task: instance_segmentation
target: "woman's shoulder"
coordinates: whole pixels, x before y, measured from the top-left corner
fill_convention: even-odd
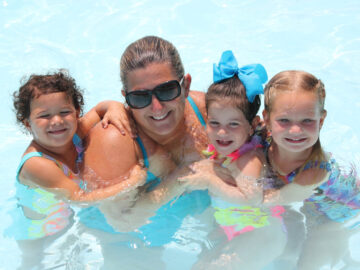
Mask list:
[[[201,111],[203,114],[205,111],[205,94],[204,92],[191,90],[189,93],[189,96],[193,99],[195,103]]]

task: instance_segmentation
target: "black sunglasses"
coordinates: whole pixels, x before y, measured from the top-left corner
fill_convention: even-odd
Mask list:
[[[155,95],[159,101],[169,101],[173,100],[178,97],[181,93],[181,88],[180,84],[182,83],[183,77],[180,81],[174,80],[168,81],[158,85],[151,90],[137,90],[126,93],[125,98],[127,103],[131,108],[136,109],[140,109],[149,106],[152,102],[152,95]]]

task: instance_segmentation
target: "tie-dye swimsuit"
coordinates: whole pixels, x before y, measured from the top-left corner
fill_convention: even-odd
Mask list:
[[[306,199],[301,210],[307,217],[307,222],[313,224],[314,226],[330,220],[337,222],[344,223],[347,228],[354,228],[360,226],[359,216],[360,210],[360,182],[354,170],[349,173],[343,172],[334,158],[329,158],[329,161],[310,161],[303,167],[303,171],[313,168],[317,168],[325,170],[330,173],[328,180],[316,188],[313,195]],[[287,184],[292,183],[295,177],[299,173],[300,168],[297,169],[285,176],[280,175],[273,171],[269,165],[270,169],[264,183],[266,185],[277,189],[281,188]],[[269,143],[265,149],[267,161],[268,164],[270,164],[268,156]]]
[[[229,241],[239,235],[253,230],[257,228],[261,228],[270,225],[270,216],[278,219],[282,222],[282,215],[286,210],[281,206],[276,206],[268,208],[264,207],[263,208],[234,204],[233,204],[216,197],[211,197],[211,203],[215,211],[214,216],[217,222],[224,231]],[[221,165],[225,167],[237,159],[242,155],[254,149],[263,147],[262,141],[260,136],[254,135],[251,140],[251,141],[245,144],[235,151],[226,157],[225,162]],[[211,144],[204,153],[208,155],[211,154],[210,159],[214,159],[218,156],[215,149]]]

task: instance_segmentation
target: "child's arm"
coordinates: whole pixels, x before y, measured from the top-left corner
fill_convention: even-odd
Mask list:
[[[128,192],[107,200],[100,202],[99,208],[105,216],[108,223],[118,231],[123,232],[132,231],[142,226],[148,222],[149,218],[155,215],[157,210],[163,205],[167,203],[171,200],[181,195],[185,190],[183,186],[178,183],[177,178],[189,172],[189,169],[187,168],[176,168],[172,173],[167,176],[163,176],[162,182],[151,191],[146,190],[147,185],[145,185],[139,189],[139,193],[133,194],[132,192]],[[173,168],[171,159],[161,159],[161,157],[157,160],[170,169]]]
[[[249,159],[249,164],[245,166],[246,160],[250,157],[248,156],[238,163],[243,165],[244,173],[241,172],[236,168],[238,164],[234,164],[231,176],[235,178],[237,186],[232,186],[226,183],[224,179],[229,177],[228,173],[224,169],[219,167],[210,160],[203,160],[192,165],[192,169],[196,172],[193,174],[179,179],[180,181],[185,182],[188,189],[208,189],[210,193],[232,203],[243,204],[256,204],[262,201],[262,188],[256,180],[257,178],[255,172],[261,172],[262,165],[261,160],[259,162]],[[249,177],[246,173],[250,173]],[[258,168],[253,167],[258,165]]]
[[[20,179],[22,183],[31,187],[40,187],[62,197],[64,197],[70,200],[75,201],[87,202],[99,200],[110,197],[122,192],[126,192],[144,184],[146,177],[146,172],[138,165],[134,166],[128,177],[124,177],[121,181],[117,181],[118,183],[107,187],[98,189],[88,192],[83,190],[72,180],[65,176],[62,170],[52,161],[42,157],[33,157],[25,163],[20,174]]]
[[[314,194],[316,188],[329,179],[331,172],[324,169],[318,168],[313,168],[300,172],[296,177],[293,183],[288,184],[280,189],[269,189],[264,192],[264,204],[269,205],[275,205],[277,204],[284,205],[296,202],[301,202],[308,198]]]
[[[130,112],[126,109],[122,103],[116,101],[112,101],[103,101],[99,103],[82,117],[79,121],[79,135],[83,138],[95,124],[101,121],[103,127],[106,128],[110,123],[117,127],[123,136],[127,131],[132,138],[136,137],[137,129],[136,131],[136,126],[130,115],[129,116]]]

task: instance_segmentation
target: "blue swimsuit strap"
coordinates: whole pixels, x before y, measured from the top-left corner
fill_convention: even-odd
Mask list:
[[[149,168],[149,163],[148,159],[147,152],[141,139],[139,138],[141,137],[136,137],[136,140],[140,147],[142,152],[144,162],[144,166],[147,168]]]
[[[22,168],[25,162],[29,159],[33,157],[42,157],[43,155],[43,153],[39,152],[31,152],[23,156],[17,169],[16,177],[17,181],[21,182],[19,180],[19,175]]]
[[[187,98],[187,99],[189,102],[191,106],[194,111],[200,122],[203,127],[206,127],[206,123],[200,111],[194,101],[190,96],[189,94]]]

